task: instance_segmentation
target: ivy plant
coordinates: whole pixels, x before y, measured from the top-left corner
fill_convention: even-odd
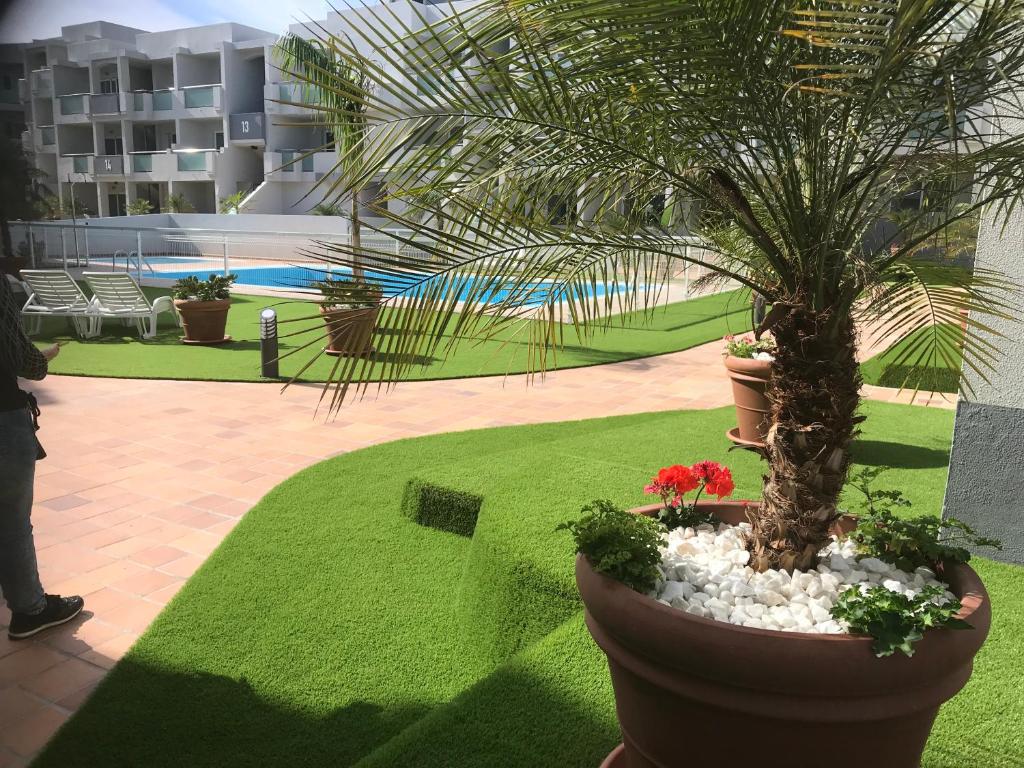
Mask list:
[[[912,597],[888,589],[882,586],[875,586],[865,591],[853,586],[841,594],[831,610],[832,617],[847,623],[851,633],[867,634],[874,638],[873,650],[877,657],[891,656],[897,649],[909,657],[914,655],[913,644],[922,638],[925,630],[932,628],[972,629],[971,624],[955,616],[961,608],[959,600],[948,600],[939,586],[926,587]]]
[[[859,555],[875,557],[909,572],[920,566],[936,569],[944,562],[957,563],[967,562],[971,556],[968,546],[1001,548],[999,540],[980,535],[966,523],[956,518],[942,518],[933,515],[908,518],[898,517],[894,510],[910,508],[911,504],[899,490],[879,490],[874,487],[875,481],[888,467],[867,467],[852,475],[849,483],[865,497],[866,512],[858,516],[858,525],[849,536],[856,542]]]
[[[577,552],[582,553],[596,571],[612,578],[639,592],[646,593],[652,590],[660,577],[658,565],[662,559],[659,548],[664,542],[665,529],[659,522],[646,516],[629,513],[607,500],[595,500],[582,509],[583,516],[575,521],[570,521],[557,526],[556,530],[568,530],[574,537]]]

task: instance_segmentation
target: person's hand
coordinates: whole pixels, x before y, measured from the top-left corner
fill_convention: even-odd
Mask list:
[[[42,354],[47,361],[51,361],[59,354],[60,350],[60,346],[58,344],[54,344],[49,347],[42,350]]]

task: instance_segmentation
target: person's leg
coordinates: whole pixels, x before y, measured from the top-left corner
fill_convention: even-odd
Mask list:
[[[28,638],[44,630],[70,621],[81,612],[84,602],[80,596],[64,597],[44,594],[39,577],[31,521],[35,462],[38,451],[31,414],[26,410],[0,412],[0,588],[12,613],[8,636],[13,640]]]
[[[31,416],[27,409],[0,412],[0,587],[11,613],[36,614],[47,606],[38,573],[31,520],[35,463],[37,450]]]

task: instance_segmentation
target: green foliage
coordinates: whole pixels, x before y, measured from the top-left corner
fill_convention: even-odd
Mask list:
[[[871,635],[875,640],[873,649],[877,657],[889,656],[898,650],[911,657],[914,653],[913,644],[922,638],[925,630],[933,628],[972,629],[971,625],[955,616],[962,606],[958,600],[947,601],[941,588],[936,586],[927,587],[911,598],[881,586],[875,586],[863,592],[857,587],[852,587],[841,594],[831,611],[832,617],[847,623],[851,632]]]
[[[166,198],[164,212],[173,213],[190,213],[196,211],[191,202],[181,193],[175,193],[170,195]]]
[[[218,213],[224,214],[239,213],[239,207],[249,193],[249,190],[240,190],[231,195],[220,199],[218,203]]]
[[[313,215],[324,216],[338,216],[342,215],[341,207],[338,203],[324,202],[320,202],[309,212]]]
[[[653,589],[660,575],[658,565],[662,559],[658,548],[663,544],[665,530],[661,523],[647,516],[631,514],[607,500],[596,500],[581,509],[584,515],[578,520],[560,524],[555,530],[567,530],[573,535],[577,551],[585,556],[596,571],[619,581],[637,591],[645,593]]]
[[[666,506],[658,511],[658,520],[669,530],[688,527],[695,528],[701,525],[715,525],[715,518],[704,507],[696,504],[679,504],[681,505]]]
[[[865,497],[867,512],[859,517],[857,528],[849,535],[857,544],[859,554],[875,557],[909,571],[922,566],[934,569],[944,562],[966,563],[972,557],[966,546],[1002,548],[998,540],[980,535],[964,522],[954,518],[943,519],[934,515],[903,518],[896,515],[893,510],[910,508],[911,504],[899,490],[878,490],[873,487],[874,481],[890,468],[881,466],[863,468],[852,475],[848,483]]]
[[[752,359],[755,354],[765,352],[773,355],[775,349],[775,341],[769,336],[765,336],[760,339],[755,339],[751,334],[740,337],[732,336],[726,336],[726,350],[729,355],[739,358]]]
[[[468,537],[473,535],[483,500],[482,496],[445,487],[412,477],[406,484],[401,504],[403,514],[418,524]]]
[[[379,285],[355,279],[329,278],[311,283],[311,287],[320,291],[324,298],[321,303],[324,308],[343,308],[356,309],[377,307],[381,302],[384,293]]]
[[[153,212],[153,205],[148,199],[142,198],[137,198],[127,204],[126,211],[128,215],[145,215]]]
[[[173,299],[184,300],[209,301],[227,299],[230,295],[230,287],[238,277],[234,274],[225,275],[211,274],[206,280],[201,280],[194,275],[179,279],[172,287],[171,294]]]

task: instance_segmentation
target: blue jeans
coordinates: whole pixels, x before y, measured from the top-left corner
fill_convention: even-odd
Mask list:
[[[39,577],[31,522],[34,476],[37,448],[32,418],[28,409],[0,412],[0,587],[11,611],[21,613],[36,613],[44,608],[46,603]]]

